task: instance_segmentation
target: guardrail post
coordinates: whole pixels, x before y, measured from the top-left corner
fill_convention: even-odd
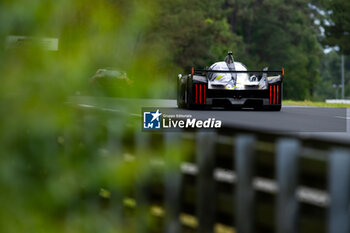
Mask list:
[[[296,195],[296,191],[298,183],[298,155],[300,152],[300,141],[293,139],[280,139],[277,144],[276,167],[276,171],[278,187],[277,201],[276,212],[276,233],[291,233],[298,232],[298,225],[297,223],[299,207]]]
[[[329,233],[346,233],[350,232],[350,150],[333,150],[329,157],[330,160],[329,165],[329,182],[330,204],[328,222],[328,227]]]
[[[255,210],[255,198],[253,185],[254,167],[254,161],[255,139],[252,135],[239,135],[234,143],[235,147],[235,169],[237,176],[237,181],[235,191],[235,204],[236,208],[235,213],[235,221],[236,229],[238,233],[250,233],[254,232],[254,226],[255,218],[254,220]]]
[[[164,181],[165,195],[164,199],[165,213],[165,217],[164,232],[169,233],[176,233],[180,232],[181,226],[179,217],[180,217],[181,198],[180,200],[181,191],[182,177],[180,165],[178,160],[176,152],[175,155],[172,150],[181,143],[181,138],[179,133],[167,133],[164,135],[165,143],[165,170]]]
[[[149,191],[148,187],[150,178],[150,161],[145,161],[148,165],[141,165],[142,169],[136,172],[135,177],[135,188],[136,210],[136,233],[144,233],[149,232],[149,228],[148,219],[150,209],[149,200]],[[142,160],[141,156],[147,148],[149,144],[150,135],[148,133],[140,132],[135,132],[136,160]]]
[[[197,207],[196,211],[198,222],[198,232],[203,233],[211,233],[214,231],[215,217],[215,208],[216,202],[214,173],[215,163],[214,149],[215,149],[216,134],[211,132],[211,133],[198,132],[196,135],[196,155],[197,165],[199,170],[197,178]]]

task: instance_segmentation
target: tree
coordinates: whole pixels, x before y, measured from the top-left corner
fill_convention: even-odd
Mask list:
[[[227,50],[231,50],[238,51],[238,47],[243,47],[242,39],[230,31],[222,5],[223,1],[197,0],[193,0],[190,2],[183,0],[175,0],[173,1],[159,0],[160,8],[161,9],[159,19],[156,23],[151,38],[166,43],[169,51],[173,56],[172,61],[181,68],[189,71],[191,66],[202,68],[209,65],[218,60],[223,60]]]
[[[230,23],[232,32],[243,37],[246,47],[244,61],[251,67],[263,68],[265,65],[275,69],[286,68],[286,76],[284,88],[285,98],[292,99],[308,99],[312,97],[315,85],[319,78],[319,74],[318,70],[322,51],[318,41],[313,19],[310,16],[313,10],[309,6],[309,1],[303,0],[294,1],[272,0],[267,0],[263,1],[253,0],[246,1],[240,0],[227,0],[225,4],[231,10],[228,19]]]
[[[319,82],[317,83],[316,88],[314,99],[318,101],[323,101],[326,99],[332,99],[336,97],[335,95],[337,90],[335,89],[338,88],[339,90],[340,78],[340,58],[339,54],[335,51],[331,51],[323,57],[322,62],[320,67],[320,71],[321,77]]]
[[[326,10],[328,18],[323,21],[323,26],[325,30],[325,37],[323,43],[330,46],[339,46],[341,53],[346,54],[350,54],[350,13],[349,15],[350,9],[350,1],[336,0],[328,0],[324,2],[324,6]]]

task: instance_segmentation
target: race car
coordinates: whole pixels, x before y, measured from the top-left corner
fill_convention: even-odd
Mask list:
[[[283,83],[284,69],[269,71],[266,67],[261,71],[248,71],[245,65],[240,62],[235,62],[231,51],[229,52],[224,61],[215,63],[205,70],[200,70],[192,68],[191,74],[185,75],[179,74],[177,82],[177,104],[179,108],[198,109],[202,109],[214,107],[235,108],[246,108],[259,110],[280,111],[281,109],[283,93]]]

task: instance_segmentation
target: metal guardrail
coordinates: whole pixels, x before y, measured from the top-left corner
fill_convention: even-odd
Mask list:
[[[236,232],[242,233],[259,232],[308,232],[313,231],[315,226],[322,225],[321,229],[317,228],[317,232],[341,233],[350,232],[350,149],[335,144],[329,143],[326,148],[316,148],[324,142],[313,141],[312,145],[305,146],[304,140],[283,135],[264,133],[263,138],[266,140],[261,140],[260,132],[239,132],[239,129],[224,129],[223,131],[211,132],[200,131],[196,132],[154,134],[141,132],[139,128],[135,134],[135,157],[141,151],[152,146],[152,137],[156,137],[158,141],[164,144],[164,158],[156,158],[151,161],[150,166],[155,165],[165,166],[163,198],[164,202],[164,232],[173,233],[182,232],[180,214],[187,211],[184,199],[191,199],[198,224],[196,232],[213,232],[215,223],[220,222],[233,226]],[[183,140],[191,141],[194,151],[194,161],[184,161],[178,166],[172,166],[174,158],[170,149],[175,145],[180,148],[183,144]],[[147,175],[139,178],[135,185],[135,198],[139,208],[144,208],[152,203],[145,194],[149,180],[151,172]],[[265,147],[272,159],[265,170],[271,169],[271,177],[262,177],[257,174],[256,166],[262,156],[266,156],[259,147],[265,143],[270,145]],[[107,124],[109,141],[112,147],[116,144],[122,148],[123,133],[118,133],[118,127],[124,127],[119,118],[119,125],[116,129],[115,122]],[[323,168],[323,172],[313,172],[307,174],[308,180],[314,181],[317,187],[311,187],[299,182],[301,176],[313,169],[310,165],[315,163]],[[218,199],[221,194],[226,194],[227,205],[224,209],[232,209],[225,221],[219,218],[226,214],[219,207],[223,202]],[[267,226],[261,223],[271,220],[259,220],[266,207],[272,209],[273,220]],[[147,232],[147,224],[141,216],[138,221],[138,232]],[[218,161],[221,147],[230,146],[226,150],[226,160]],[[307,212],[310,218],[319,211],[323,213],[308,222],[304,221],[303,215]],[[261,203],[261,196],[267,194],[272,196],[272,203]],[[186,185],[194,187],[194,192],[186,192]],[[189,176],[193,177],[196,181],[187,182]],[[307,159],[307,164],[301,161]],[[220,186],[225,185],[224,191]]]
[[[299,169],[298,160],[302,145],[298,139],[282,138],[277,141],[276,146],[276,157],[275,162],[276,182],[270,182],[274,188],[272,189],[276,196],[275,208],[276,208],[275,228],[276,232],[299,232],[298,223],[300,202],[305,202],[312,205],[317,205],[325,208],[328,210],[328,232],[332,233],[345,232],[349,232],[350,211],[349,207],[350,201],[350,151],[342,149],[335,149],[330,152],[328,159],[323,162],[328,163],[328,181],[329,191],[323,191],[306,187],[300,187],[298,184],[298,175]],[[236,146],[233,155],[235,162],[235,171],[234,175],[235,191],[234,199],[235,207],[235,219],[233,220],[237,232],[255,232],[254,224],[254,220],[256,204],[256,198],[255,194],[259,189],[259,178],[254,176],[255,148],[256,140],[254,136],[245,134],[236,136],[235,142]],[[197,181],[197,191],[200,195],[197,196],[197,209],[196,213],[199,223],[198,232],[213,232],[215,220],[215,196],[216,194],[215,183],[221,175],[215,168],[215,142],[213,133],[196,133],[197,169],[191,168],[196,171]],[[165,193],[179,193],[179,184],[169,190]],[[260,183],[269,183],[260,179]],[[187,169],[182,169],[185,173]]]

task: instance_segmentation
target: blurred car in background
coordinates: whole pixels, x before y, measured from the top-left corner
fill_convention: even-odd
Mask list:
[[[99,95],[111,97],[123,97],[133,83],[128,77],[126,72],[111,68],[105,68],[101,69],[98,69],[94,75],[89,79],[91,91],[92,91],[93,95]]]
[[[107,84],[110,82],[124,82],[129,85],[131,84],[131,82],[129,78],[127,76],[126,72],[121,71],[114,69],[98,69],[94,75],[90,78],[90,83],[95,83],[100,84],[102,85]]]

